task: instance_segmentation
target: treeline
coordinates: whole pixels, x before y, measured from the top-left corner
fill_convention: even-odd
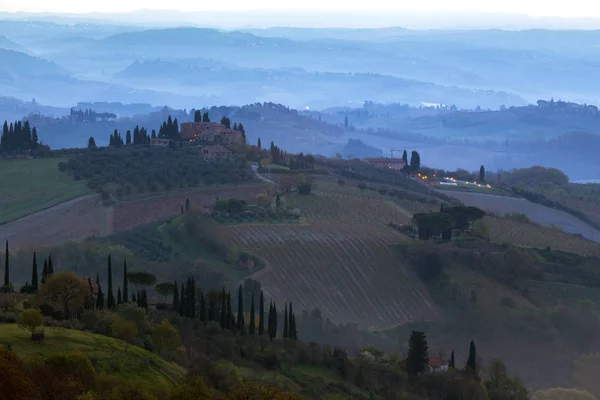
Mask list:
[[[92,109],[86,109],[84,110],[71,108],[69,117],[72,121],[79,122],[95,122],[99,120],[113,119],[117,118],[116,114],[107,112],[101,113],[96,112]]]
[[[177,283],[162,283],[156,286],[156,290],[165,296],[172,290],[172,310],[179,313],[181,317],[196,319],[202,322],[205,326],[210,323],[218,323],[223,330],[228,330],[243,336],[266,335],[272,340],[278,336],[278,323],[279,317],[276,304],[270,301],[268,313],[265,319],[265,304],[264,295],[261,290],[257,307],[254,292],[251,293],[249,308],[244,306],[244,300],[243,285],[239,285],[237,299],[237,312],[233,313],[232,302],[232,296],[230,291],[226,292],[224,286],[221,291],[210,291],[206,292],[196,287],[194,278],[190,277],[179,287]],[[285,309],[283,317],[283,338],[297,339],[296,317],[291,302],[285,304]],[[157,304],[157,309],[169,309],[168,304]]]
[[[145,127],[140,127],[136,125],[134,129],[133,133],[129,130],[126,131],[125,139],[124,141],[120,133],[116,128],[113,133],[109,139],[109,146],[117,148],[121,148],[125,145],[137,145],[150,144],[150,138],[156,138],[156,134],[155,130],[152,130],[152,134],[149,136]]]
[[[4,121],[2,132],[0,139],[0,151],[5,152],[21,152],[32,149],[37,149],[40,144],[36,127],[31,128],[29,121],[27,120],[23,122],[17,121],[9,124],[8,121]]]
[[[413,220],[418,230],[419,239],[424,240],[439,237],[443,240],[450,240],[452,237],[452,229],[463,230],[468,228],[476,221],[486,216],[484,211],[476,207],[455,206],[449,207],[442,204],[440,207],[440,212],[432,213],[418,213],[414,215]]]

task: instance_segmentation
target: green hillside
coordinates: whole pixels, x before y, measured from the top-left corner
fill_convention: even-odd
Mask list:
[[[119,340],[105,336],[71,329],[46,327],[46,338],[44,342],[39,344],[32,343],[30,339],[30,333],[14,324],[0,324],[0,345],[9,346],[21,357],[35,356],[39,355],[43,357],[58,353],[64,353],[78,351],[85,353],[90,359],[98,372],[117,374],[123,379],[134,381],[138,383],[173,383],[185,375],[185,369],[173,363],[169,363],[157,355],[135,346],[130,345],[127,352],[124,351],[124,343]]]
[[[89,189],[84,181],[74,181],[70,175],[59,171],[58,164],[63,159],[57,158],[39,158],[37,159],[10,159],[0,160],[0,182],[2,182],[2,196],[0,200],[0,224],[37,212],[82,195],[88,193]]]

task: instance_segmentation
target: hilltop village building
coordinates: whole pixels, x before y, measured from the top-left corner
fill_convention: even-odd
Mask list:
[[[190,141],[198,141],[223,144],[245,144],[245,139],[243,134],[241,131],[228,128],[220,123],[208,122],[186,122],[180,124],[180,135],[182,139]]]
[[[386,168],[394,170],[400,172],[406,165],[405,161],[400,158],[393,158],[379,157],[377,158],[367,158],[363,159],[363,161],[374,166],[382,168]]]

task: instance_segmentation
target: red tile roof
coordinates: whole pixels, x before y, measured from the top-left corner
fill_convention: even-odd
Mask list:
[[[429,358],[428,363],[428,365],[432,367],[433,368],[437,368],[449,365],[449,362],[440,358],[435,357],[433,358]]]

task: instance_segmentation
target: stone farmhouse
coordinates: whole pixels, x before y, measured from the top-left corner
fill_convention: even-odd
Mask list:
[[[238,130],[234,130],[219,123],[211,122],[186,122],[180,124],[180,135],[182,139],[192,141],[198,140],[204,142],[224,144],[235,144],[233,143],[245,144],[245,139],[243,133]]]
[[[165,147],[169,146],[170,142],[170,139],[166,138],[153,138],[150,140],[150,144],[153,146],[161,146]]]
[[[232,152],[228,149],[222,146],[206,146],[201,148],[200,152],[204,159],[213,161],[220,159],[228,158],[232,156]]]
[[[428,371],[428,372],[433,373],[445,372],[448,371],[449,366],[449,362],[446,360],[437,357],[433,357],[428,359],[428,365],[427,363]]]

